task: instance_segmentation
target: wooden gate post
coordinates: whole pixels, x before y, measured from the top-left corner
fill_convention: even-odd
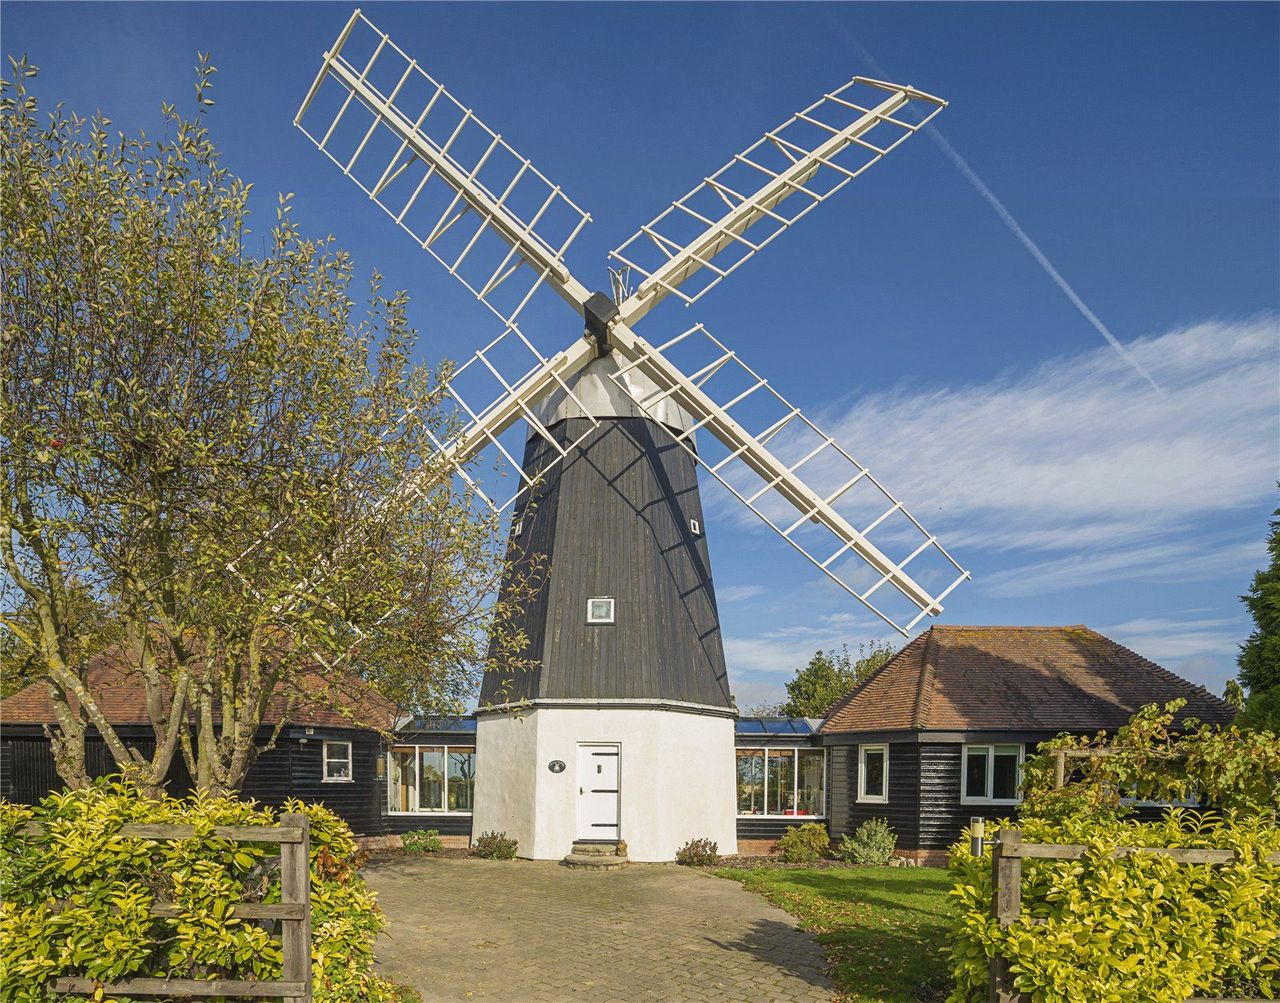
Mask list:
[[[282,813],[280,820],[281,827],[300,829],[301,837],[297,842],[281,842],[281,902],[302,905],[301,918],[282,920],[281,927],[283,962],[282,980],[301,983],[304,994],[291,998],[292,1003],[312,1003],[310,872],[309,818],[304,813]]]
[[[1020,917],[1020,894],[1022,859],[1020,854],[1021,830],[1017,828],[1003,828],[998,831],[993,847],[992,864],[992,914],[1002,928],[1012,925]],[[1015,1003],[1020,998],[1014,987],[1008,959],[997,951],[991,960],[989,971],[988,1003]]]

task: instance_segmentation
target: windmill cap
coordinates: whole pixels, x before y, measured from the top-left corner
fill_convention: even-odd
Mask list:
[[[621,367],[614,352],[590,362],[567,381],[571,395],[559,387],[539,403],[536,409],[538,419],[547,427],[569,418],[610,418],[649,417],[674,430],[687,432],[695,423],[691,415],[667,396],[659,401],[651,414],[647,414],[631,396],[644,400],[661,394],[657,385],[636,367],[619,376]],[[619,381],[627,386],[626,391],[619,385]]]

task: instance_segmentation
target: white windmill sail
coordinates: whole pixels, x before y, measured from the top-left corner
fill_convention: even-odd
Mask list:
[[[580,309],[589,292],[570,276],[563,257],[591,216],[434,79],[357,9],[329,51],[294,120],[296,126],[402,228],[507,324],[512,324],[544,281]]]
[[[947,104],[944,100],[911,87],[855,76],[848,84],[824,96],[771,131],[645,225],[609,256],[644,277],[633,294],[620,304],[619,317],[630,326],[671,293],[690,305],[779,235],[915,133]]]
[[[619,351],[630,360],[614,380],[651,417],[670,399],[693,416],[695,424],[672,437],[717,481],[828,577],[900,633],[907,634],[923,617],[940,614],[945,597],[970,576],[881,483],[861,464],[700,324],[655,348],[621,325],[613,330]],[[634,369],[644,373],[658,389],[641,396],[626,375]],[[676,348],[692,349],[696,367],[685,372],[670,360]],[[723,445],[722,453],[696,448],[694,436],[703,429]],[[906,602],[885,602],[881,590],[888,584],[890,593]]]

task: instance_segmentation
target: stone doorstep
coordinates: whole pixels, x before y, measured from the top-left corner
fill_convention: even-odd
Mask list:
[[[618,856],[618,844],[614,842],[597,842],[575,841],[572,847],[571,853],[579,855],[595,855]]]
[[[569,854],[562,861],[567,867],[603,870],[621,869],[629,862],[625,850],[619,855],[619,844],[615,842],[597,842],[575,841]]]

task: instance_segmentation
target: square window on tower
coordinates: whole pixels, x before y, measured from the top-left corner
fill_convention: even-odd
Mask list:
[[[587,600],[587,624],[613,624],[615,620],[615,599],[611,597],[594,597]]]
[[[699,520],[691,518],[689,522],[691,532],[696,536],[701,534],[701,528]]]

